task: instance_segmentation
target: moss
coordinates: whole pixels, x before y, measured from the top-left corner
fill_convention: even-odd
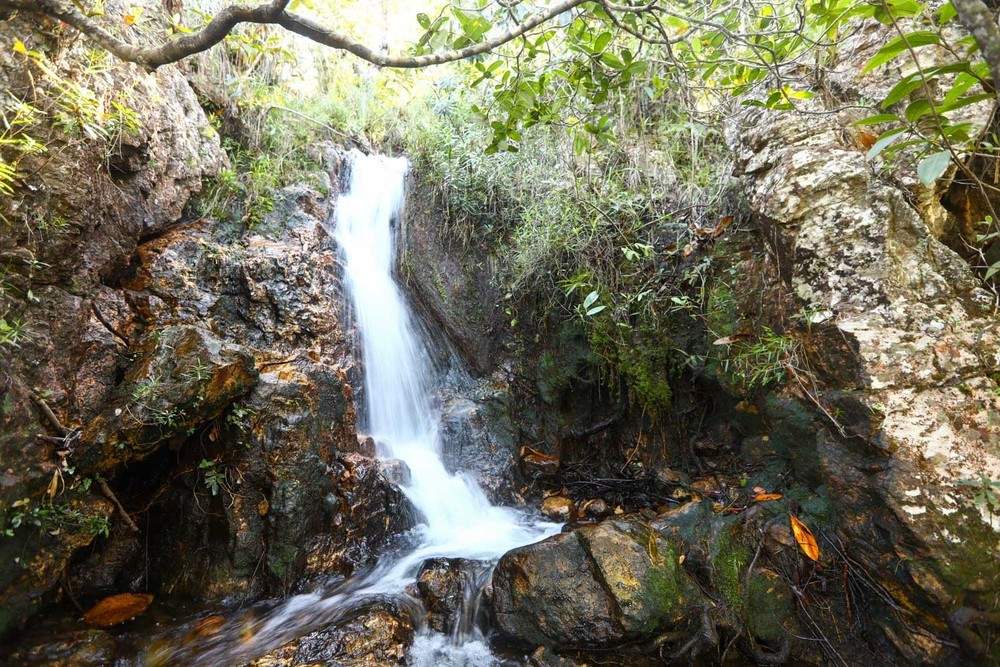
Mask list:
[[[645,322],[637,325],[624,334],[622,330],[610,317],[600,317],[592,321],[588,335],[591,348],[606,368],[612,390],[618,390],[617,380],[620,376],[625,383],[629,398],[639,405],[646,413],[654,417],[663,413],[670,407],[673,395],[669,380],[672,363],[670,341],[665,339],[661,328],[657,322]]]
[[[712,564],[712,582],[725,603],[732,618],[743,624],[751,635],[764,641],[773,642],[788,634],[785,626],[794,616],[795,610],[788,586],[773,572],[756,568],[748,577],[748,570],[753,554],[749,546],[739,540],[734,533],[740,528],[735,523],[719,532],[714,545]]]
[[[713,583],[727,604],[731,611],[742,617],[745,607],[745,570],[748,566],[751,558],[750,549],[733,538],[731,529],[724,529],[717,539],[714,550],[713,559]]]
[[[685,598],[684,591],[680,578],[686,576],[680,569],[676,552],[672,546],[667,545],[664,549],[655,555],[647,577],[644,582],[643,594],[650,608],[657,610],[657,616],[663,616],[668,615],[679,607]]]
[[[706,323],[711,336],[722,337],[729,336],[736,332],[739,319],[735,297],[730,287],[722,282],[716,282],[709,291],[706,304]]]

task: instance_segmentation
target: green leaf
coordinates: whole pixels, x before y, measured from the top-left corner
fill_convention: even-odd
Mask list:
[[[927,45],[940,43],[940,37],[936,32],[926,31],[916,31],[899,36],[882,47],[863,69],[864,74],[878,67],[889,62],[909,49]]]
[[[953,4],[949,1],[940,7],[936,14],[937,21],[939,25],[945,25],[955,18],[957,13]]]
[[[1000,270],[1000,262],[996,262],[989,267],[985,274],[985,279],[988,280],[998,273]]]
[[[613,36],[610,32],[605,32],[598,36],[593,45],[593,52],[598,53],[603,51],[611,41]]]
[[[908,105],[905,110],[904,116],[908,122],[915,122],[925,115],[932,113],[933,109],[931,103],[925,99],[919,99]]]
[[[594,290],[589,293],[585,298],[583,302],[583,307],[586,309],[595,303],[599,297],[598,291]]]
[[[923,184],[930,188],[934,183],[945,171],[951,163],[951,153],[948,151],[939,151],[928,156],[922,159],[918,165],[917,170],[918,176]]]
[[[892,88],[880,105],[883,110],[895,104],[907,96],[922,85],[923,81],[917,76],[910,76],[903,79]]]
[[[587,310],[586,313],[587,316],[592,316],[606,309],[607,306],[603,305],[598,306],[594,307]]]
[[[980,102],[993,99],[994,95],[991,93],[981,93],[960,98],[951,102],[949,102],[938,108],[939,112],[943,112],[950,111]]]
[[[882,153],[887,147],[895,141],[900,138],[901,133],[907,129],[903,127],[893,128],[885,132],[878,138],[876,142],[868,151],[866,155],[867,159],[872,160]]]

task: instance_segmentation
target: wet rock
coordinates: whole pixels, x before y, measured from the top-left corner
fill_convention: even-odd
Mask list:
[[[379,667],[405,664],[406,649],[413,643],[414,627],[408,615],[393,605],[386,603],[365,610],[349,620],[308,634],[270,653],[251,662],[252,667],[296,667],[308,665],[336,665],[340,667]]]
[[[536,544],[513,550],[501,558],[492,577],[491,607],[498,630],[509,639],[529,645],[606,645],[621,639],[624,633],[615,616],[613,605],[577,533],[570,532],[556,535]]]
[[[529,667],[586,667],[586,663],[579,663],[569,658],[555,654],[549,647],[539,646],[528,658],[528,663]]]
[[[94,629],[63,632],[58,637],[51,637],[39,642],[30,642],[9,655],[7,664],[16,665],[44,665],[50,667],[101,667],[113,663],[116,656],[116,641],[105,631]]]
[[[581,515],[590,519],[601,519],[610,515],[613,511],[609,504],[604,499],[598,498],[594,498],[580,503],[579,510]]]
[[[398,486],[403,486],[409,483],[411,478],[411,474],[409,469],[405,462],[399,459],[379,459],[381,473],[389,482]]]
[[[534,646],[539,644],[560,648],[596,648],[613,646],[629,640],[650,636],[657,631],[685,624],[691,610],[703,604],[699,589],[680,566],[676,549],[656,533],[646,528],[615,521],[607,521],[598,525],[583,527],[507,553],[500,559],[492,578],[491,606],[499,630],[509,639]]]
[[[197,426],[217,416],[236,399],[247,393],[256,381],[257,373],[250,355],[237,346],[223,342],[208,330],[196,326],[178,325],[161,328],[146,341],[139,358],[126,375],[117,399],[99,416],[86,425],[81,438],[88,448],[75,459],[85,470],[107,470],[126,460],[142,459],[167,440],[186,434]]]
[[[570,518],[573,508],[573,503],[570,499],[560,496],[549,496],[542,501],[540,510],[546,517],[555,521],[566,521]]]
[[[417,576],[417,591],[428,613],[428,625],[437,632],[449,634],[459,621],[466,597],[476,594],[479,588],[478,582],[488,569],[480,563],[458,558],[435,558],[424,562]]]

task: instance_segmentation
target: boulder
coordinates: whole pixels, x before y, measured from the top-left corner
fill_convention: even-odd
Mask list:
[[[544,645],[560,648],[605,648],[652,635],[657,631],[683,626],[691,612],[704,604],[700,591],[681,566],[676,548],[650,529],[620,521],[606,521],[600,524],[583,527],[507,553],[500,559],[492,578],[491,607],[499,630],[507,639],[531,646]]]
[[[434,558],[424,562],[417,576],[417,590],[427,612],[428,625],[435,631],[450,634],[462,620],[461,615],[466,609],[469,597],[478,593],[481,581],[488,568],[483,563],[457,558]]]
[[[253,667],[296,667],[310,665],[336,665],[340,667],[387,667],[391,665],[404,665],[407,648],[413,643],[414,627],[409,615],[390,604],[380,604],[362,611],[346,622],[340,622],[305,635],[249,663]]]

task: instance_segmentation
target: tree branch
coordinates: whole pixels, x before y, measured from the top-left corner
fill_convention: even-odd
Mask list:
[[[464,59],[489,52],[586,1],[582,0],[561,0],[551,7],[535,14],[501,34],[465,48],[418,56],[404,56],[380,53],[339,33],[324,27],[309,18],[285,11],[290,0],[273,0],[267,4],[251,7],[231,5],[219,11],[204,28],[193,34],[183,36],[156,47],[141,47],[128,43],[76,9],[58,0],[0,0],[0,8],[43,14],[61,20],[87,36],[121,59],[152,69],[181,60],[191,55],[207,50],[221,41],[240,23],[249,23],[278,25],[292,32],[329,47],[349,52],[362,59],[381,67],[402,68],[420,68]]]
[[[1000,29],[991,11],[982,0],[951,0],[960,21],[975,39],[985,60],[989,66],[996,94],[1000,97]]]

